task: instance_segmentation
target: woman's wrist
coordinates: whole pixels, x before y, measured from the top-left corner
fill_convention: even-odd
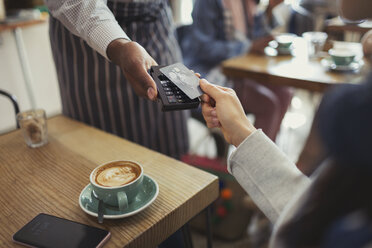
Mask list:
[[[239,128],[236,128],[236,131],[231,140],[233,145],[236,147],[237,147],[249,136],[255,131],[256,131],[256,129],[247,119],[247,123],[242,123]]]

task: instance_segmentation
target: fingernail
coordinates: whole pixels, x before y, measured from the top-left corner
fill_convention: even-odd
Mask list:
[[[147,93],[148,97],[150,100],[154,100],[156,96],[155,91],[151,86],[149,89],[148,87]]]

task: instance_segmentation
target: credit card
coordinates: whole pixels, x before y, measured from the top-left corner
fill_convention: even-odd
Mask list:
[[[179,88],[191,99],[195,99],[203,94],[203,92],[200,87],[199,83],[200,79],[195,75],[195,73],[190,70],[184,65],[181,63],[178,63],[160,68],[160,71]]]

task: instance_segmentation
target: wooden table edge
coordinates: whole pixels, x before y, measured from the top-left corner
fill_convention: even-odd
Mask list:
[[[270,84],[280,85],[287,86],[292,86],[292,87],[304,89],[316,92],[323,92],[328,89],[331,85],[324,83],[308,80],[302,80],[289,78],[277,75],[270,75],[266,73],[260,72],[256,72],[252,71],[246,72],[236,68],[231,68],[230,66],[226,66],[223,62],[222,67],[222,71],[224,75],[230,78],[237,78],[239,79],[244,78],[248,78],[262,82],[271,82]],[[287,82],[283,83],[284,79]]]

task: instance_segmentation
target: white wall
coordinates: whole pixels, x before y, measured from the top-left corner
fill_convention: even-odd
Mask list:
[[[37,108],[42,108],[46,110],[48,116],[52,116],[61,112],[61,104],[59,91],[54,63],[52,57],[48,33],[48,22],[43,23],[21,29],[26,50],[27,58],[29,64],[32,77],[32,93],[34,94]],[[21,111],[31,109],[30,97],[27,92],[18,55],[13,31],[4,31],[0,33],[0,89],[5,90],[17,96]],[[8,99],[0,95],[0,133],[3,133],[15,129],[16,125],[13,107]]]

